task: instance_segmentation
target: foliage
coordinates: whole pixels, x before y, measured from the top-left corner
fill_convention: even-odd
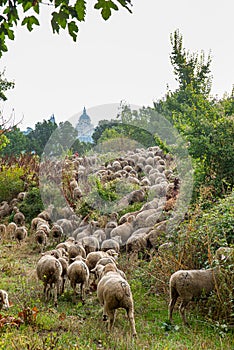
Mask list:
[[[7,2],[5,1],[1,2],[2,14],[0,18],[0,58],[3,53],[7,51],[6,39],[14,40],[15,36],[14,34],[15,26],[20,24],[25,25],[30,32],[34,29],[34,26],[40,25],[39,18],[40,11],[42,6],[49,5],[55,9],[51,14],[51,25],[54,33],[59,33],[61,29],[67,29],[68,33],[75,42],[77,38],[78,28],[79,22],[85,21],[87,4],[85,0],[78,0],[74,1],[64,0],[49,0],[48,4],[38,0],[17,0]],[[131,12],[131,0],[96,0],[94,4],[94,8],[101,11],[101,15],[104,20],[108,20],[111,15],[113,10],[117,11],[119,8],[117,4]],[[29,16],[25,16],[26,12],[28,12]]]
[[[137,123],[135,126],[134,123],[128,123],[124,120],[119,121],[118,119],[109,122],[101,121],[97,128],[96,127],[93,136],[92,136],[96,144],[104,144],[111,140],[117,141],[119,139],[121,144],[121,139],[127,139],[133,143],[137,147],[149,147],[155,145],[155,139],[153,135],[146,129],[141,126],[141,122]]]
[[[50,136],[49,141],[48,143],[44,144],[43,151],[45,156],[63,156],[70,152],[70,149],[76,140],[77,138],[77,132],[76,130],[69,121],[64,121],[66,122],[60,122],[58,126],[53,129],[53,131]]]
[[[200,176],[194,180],[196,184],[195,193],[199,194],[199,188],[202,183],[207,183],[209,187],[212,185],[218,195],[224,194],[233,184],[234,175],[233,170],[234,153],[233,134],[234,127],[233,112],[233,94],[229,97],[226,96],[223,100],[218,101],[210,97],[211,80],[210,71],[211,58],[208,56],[206,63],[203,52],[199,58],[197,54],[192,55],[185,51],[182,45],[182,36],[177,30],[171,38],[172,47],[171,60],[179,86],[174,92],[168,91],[165,98],[154,103],[154,109],[159,113],[166,117],[178,130],[185,139],[187,143],[189,154],[193,157],[196,168],[195,173]]]
[[[36,129],[32,130],[26,135],[27,141],[26,151],[29,152],[33,152],[39,155],[41,155],[44,149],[44,148],[50,137],[57,127],[57,125],[51,121],[49,119],[48,121],[44,120],[41,122],[36,123],[35,128]]]
[[[27,143],[27,137],[21,132],[19,128],[15,127],[14,127],[7,133],[7,137],[9,141],[9,142],[4,149],[2,153],[3,156],[12,156],[10,155],[18,156],[22,153],[25,152]]]
[[[20,211],[24,214],[27,222],[28,223],[30,224],[32,219],[36,217],[44,208],[43,203],[41,199],[40,190],[36,187],[32,187],[28,192],[25,199],[24,200],[19,206]]]
[[[24,182],[22,178],[24,174],[24,169],[16,164],[9,167],[7,166],[1,166],[0,177],[0,202],[6,200],[4,201],[9,201],[14,198],[17,197],[18,193],[24,191]]]
[[[9,90],[10,89],[14,88],[15,83],[12,81],[8,81],[5,77],[5,71],[1,72],[0,73],[0,100],[6,101],[7,99],[6,94],[5,96],[5,91]]]
[[[92,149],[93,146],[92,143],[83,142],[78,139],[76,139],[74,143],[73,143],[71,147],[71,151],[74,155],[74,153],[78,153],[79,156],[83,156]]]
[[[9,140],[2,130],[0,128],[0,151],[1,151],[8,145],[10,141]],[[2,156],[2,153],[1,154]]]
[[[5,135],[7,131],[9,131],[12,125],[11,126],[12,122],[14,125],[14,121],[11,117],[7,120],[4,116],[2,112],[0,112],[0,151],[5,148],[9,141],[6,135]],[[5,92],[6,91],[10,89],[14,88],[14,82],[10,81],[9,81],[4,77],[5,71],[1,72],[0,73],[0,100],[6,101],[7,99]]]

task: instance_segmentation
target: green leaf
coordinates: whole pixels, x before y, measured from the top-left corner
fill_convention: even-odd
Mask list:
[[[59,32],[60,28],[58,24],[57,17],[58,17],[58,13],[57,12],[53,12],[52,15],[51,23],[53,31],[54,32],[60,33]]]
[[[111,9],[118,10],[118,8],[116,4],[113,1],[109,0],[110,1],[102,0],[98,0],[94,7],[96,9],[101,9],[101,14],[104,20],[108,20],[111,15]]]
[[[35,6],[33,6],[34,11],[38,14],[39,14],[40,10],[39,6],[39,2],[37,2]]]
[[[39,23],[38,19],[34,16],[27,16],[29,17],[25,17],[22,22],[22,25],[27,25],[27,29],[30,31],[34,30],[33,29],[33,25],[39,25]]]
[[[69,34],[73,39],[73,41],[76,41],[77,37],[78,30],[79,30],[75,22],[74,21],[70,21],[72,22],[68,23],[68,30]]]
[[[33,5],[33,2],[32,1],[29,1],[25,3],[24,1],[22,4],[22,5],[24,12],[28,11]]]
[[[14,34],[13,30],[8,29],[7,32],[8,37],[10,40],[14,40]]]
[[[131,9],[129,7],[130,4],[132,7],[131,0],[117,0],[119,3],[131,13],[132,13]]]
[[[84,0],[77,0],[74,7],[75,7],[76,12],[78,20],[80,21],[84,21],[85,20],[86,10],[86,1]]]

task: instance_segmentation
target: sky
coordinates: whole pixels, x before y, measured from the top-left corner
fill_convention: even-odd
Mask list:
[[[98,11],[93,9],[94,0],[88,0],[89,4],[85,22],[80,24],[77,43],[66,32],[62,31],[60,35],[53,34],[50,24],[50,12],[54,9],[50,6],[41,6],[40,21],[41,25],[29,33],[25,27],[17,26],[14,41],[8,41],[8,52],[4,54],[0,60],[0,71],[5,70],[6,79],[15,81],[15,88],[7,93],[8,100],[0,105],[1,110],[5,118],[13,114],[16,121],[23,119],[19,126],[21,131],[51,117],[53,113],[57,123],[68,120],[72,117],[81,115],[84,105],[95,126],[99,119],[108,119],[103,106],[118,105],[122,101],[139,106],[150,106],[165,95],[168,85],[172,90],[177,87],[169,57],[171,51],[170,36],[177,28],[183,36],[184,47],[191,52],[205,52],[206,56],[211,52],[212,59],[211,70],[213,76],[212,95],[222,97],[225,92],[230,93],[234,82],[234,27],[233,22],[234,4],[233,0],[199,0],[195,1],[181,0],[133,0],[132,14],[123,8],[113,14],[109,21],[104,21]],[[101,110],[101,114],[96,111]]]

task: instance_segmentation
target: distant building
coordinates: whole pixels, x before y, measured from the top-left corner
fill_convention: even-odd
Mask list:
[[[91,122],[91,118],[87,115],[86,110],[86,109],[84,106],[83,113],[79,118],[79,120],[75,128],[77,128],[76,129],[78,133],[78,138],[80,141],[93,143],[92,135],[94,131],[94,127],[92,123]]]
[[[26,127],[28,128],[24,131],[21,132],[25,135],[26,135],[30,134],[33,130],[31,127]]]
[[[55,118],[53,113],[48,121],[54,124],[55,124]]]

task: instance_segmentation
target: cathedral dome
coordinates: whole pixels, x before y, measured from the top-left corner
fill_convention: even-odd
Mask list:
[[[86,123],[91,123],[91,118],[87,115],[86,110],[86,109],[84,106],[83,113],[79,118],[79,123],[85,122]]]

